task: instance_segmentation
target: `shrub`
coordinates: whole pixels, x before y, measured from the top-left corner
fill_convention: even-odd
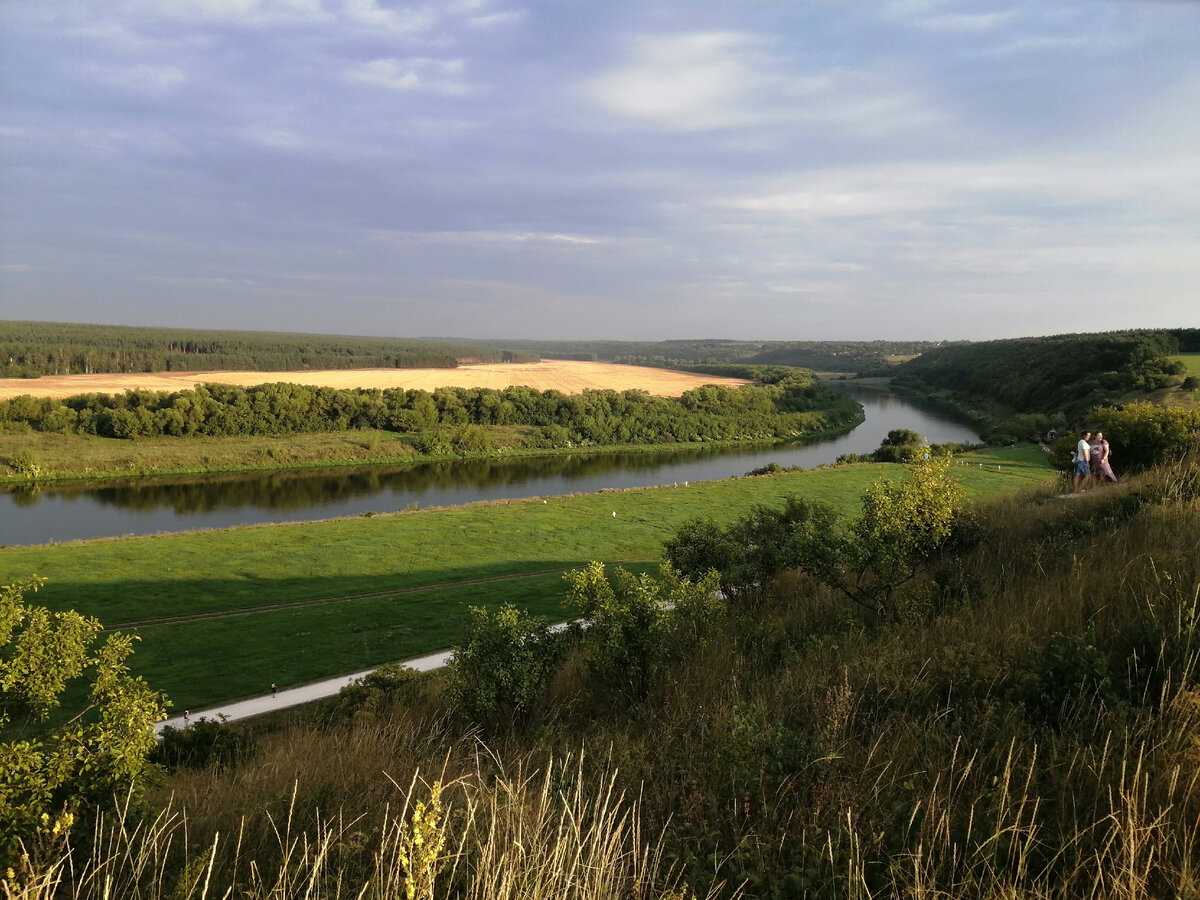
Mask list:
[[[172,768],[206,769],[212,767],[227,767],[235,764],[253,748],[254,742],[249,733],[229,724],[223,716],[219,720],[201,719],[185,728],[164,727],[160,736],[160,741],[151,758],[153,762]]]
[[[1197,446],[1196,433],[1200,432],[1200,411],[1173,407],[1164,408],[1153,404],[1139,402],[1117,407],[1099,407],[1091,411],[1090,418],[1096,430],[1102,431],[1112,447],[1113,464],[1139,471],[1181,458]]]
[[[399,663],[379,667],[341,689],[331,713],[331,718],[373,717],[385,706],[396,702],[414,700],[424,681],[422,674]]]
[[[8,460],[8,465],[19,475],[23,475],[29,478],[38,478],[42,473],[42,466],[34,455],[26,451],[22,451],[12,455]]]
[[[446,673],[448,697],[463,717],[482,724],[509,723],[527,717],[539,702],[561,659],[561,645],[542,620],[533,617],[506,603],[495,615],[480,607],[471,607],[472,622],[465,642],[455,649]]]
[[[418,434],[414,441],[414,447],[422,454],[430,456],[443,456],[452,453],[452,446],[449,437],[441,430],[434,429]]]
[[[669,566],[662,567],[658,581],[648,574],[636,575],[617,567],[614,580],[610,580],[602,563],[593,561],[589,566],[565,574],[569,587],[568,601],[588,622],[582,640],[589,668],[600,686],[624,691],[635,697],[644,697],[660,667],[674,655],[706,640],[724,608],[717,591],[717,574],[711,570],[695,581],[681,576]]]

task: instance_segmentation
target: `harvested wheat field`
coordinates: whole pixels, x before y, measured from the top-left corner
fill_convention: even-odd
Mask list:
[[[88,393],[121,393],[126,390],[181,391],[202,383],[220,383],[250,386],[266,383],[287,382],[336,388],[396,388],[432,390],[445,386],[501,389],[520,384],[541,391],[554,389],[571,394],[590,389],[626,390],[639,389],[660,396],[677,396],[702,384],[742,385],[744,380],[617,364],[573,361],[545,361],[530,363],[464,365],[454,369],[362,369],[279,372],[216,371],[198,372],[120,373],[40,377],[36,379],[0,379],[0,401],[21,395],[61,398]]]

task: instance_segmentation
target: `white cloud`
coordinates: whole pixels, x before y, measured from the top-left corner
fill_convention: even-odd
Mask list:
[[[354,23],[382,29],[395,33],[412,33],[426,30],[434,24],[437,17],[430,8],[419,9],[409,7],[394,9],[380,6],[377,0],[342,0],[344,11],[348,19]]]
[[[270,149],[293,151],[303,149],[309,146],[309,142],[300,135],[290,129],[265,125],[252,125],[243,130],[243,135],[251,142]]]
[[[18,264],[4,264],[0,267],[0,271],[15,273],[23,273],[32,271],[32,266],[27,263],[20,263]]]
[[[322,0],[184,0],[127,0],[122,5],[133,12],[149,11],[165,17],[199,19],[247,25],[261,25],[318,21],[328,18],[322,7]]]
[[[1170,213],[1186,214],[1200,203],[1200,171],[1188,157],[1135,159],[1066,154],[1026,160],[984,161],[976,163],[922,163],[867,166],[814,171],[798,176],[765,180],[757,191],[751,187],[740,195],[708,198],[711,207],[786,220],[816,221],[842,218],[917,215],[936,210],[992,209],[1011,217],[1061,217],[1100,207],[1108,208],[1106,215],[1161,216]]]
[[[126,67],[93,67],[92,72],[96,78],[112,86],[131,91],[152,94],[166,93],[187,82],[188,76],[181,68],[171,65],[140,64]]]
[[[728,32],[712,32],[640,37],[635,43],[632,59],[625,65],[603,74],[584,87],[585,95],[612,113],[669,128],[700,130],[738,126],[759,118],[758,104],[749,101],[760,88],[765,77],[760,40],[750,35]]]
[[[1003,12],[981,13],[938,13],[914,19],[912,23],[925,30],[980,34],[997,30],[1013,22],[1016,14],[1012,9]]]
[[[376,239],[402,243],[431,243],[460,245],[475,244],[503,244],[507,243],[522,244],[537,243],[575,245],[588,245],[604,243],[603,239],[585,236],[550,232],[510,231],[485,231],[481,230],[410,232],[375,230],[369,234]]]
[[[525,18],[526,14],[524,10],[514,10],[469,17],[466,23],[473,28],[486,28],[513,24]]]
[[[350,69],[346,76],[352,80],[399,92],[429,92],[450,95],[463,95],[471,92],[471,86],[464,80],[465,66],[463,60],[441,60],[422,57],[404,59],[390,58],[374,60]]]
[[[932,126],[941,119],[920,96],[905,88],[896,74],[846,68],[806,69],[803,56],[785,61],[770,39],[745,33],[706,32],[642,37],[635,42],[631,58],[623,65],[610,70],[581,85],[583,95],[611,114],[637,121],[649,127],[675,131],[735,130],[747,146],[753,145],[752,126],[796,126],[823,124],[863,137]]]

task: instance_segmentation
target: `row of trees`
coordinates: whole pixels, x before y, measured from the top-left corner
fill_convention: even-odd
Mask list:
[[[451,342],[387,338],[109,326],[31,322],[0,322],[0,377],[34,377],[50,375],[127,372],[222,370],[276,371],[312,369],[455,367],[459,361],[502,362],[536,361],[537,354]]]
[[[502,390],[445,387],[433,391],[396,389],[337,389],[281,383],[250,387],[210,384],[179,392],[128,391],[120,395],[88,394],[60,400],[25,395],[0,403],[0,429],[32,428],[37,431],[97,435],[106,437],[260,435],[376,429],[415,434],[444,426],[534,426],[542,428],[547,443],[633,444],[792,438],[855,422],[862,410],[847,394],[821,385],[810,373],[794,370],[771,385],[748,385],[738,389],[722,386],[703,386],[676,398],[657,397],[643,391],[588,391],[574,395],[515,386]],[[459,431],[463,440],[472,434]]]

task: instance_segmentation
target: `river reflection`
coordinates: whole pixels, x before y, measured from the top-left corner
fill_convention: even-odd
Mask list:
[[[673,451],[585,454],[536,458],[471,460],[351,469],[293,471],[182,478],[142,479],[102,486],[48,486],[14,489],[0,495],[0,545],[41,543],[104,536],[152,533],[255,523],[297,521],[511,498],[558,495],[732,477],[772,462],[809,467],[830,463],[843,453],[870,453],[891,428],[912,428],[933,442],[977,440],[971,429],[942,414],[923,409],[887,391],[855,385],[847,388],[864,407],[867,420],[847,435],[819,442],[728,448],[690,448]]]

